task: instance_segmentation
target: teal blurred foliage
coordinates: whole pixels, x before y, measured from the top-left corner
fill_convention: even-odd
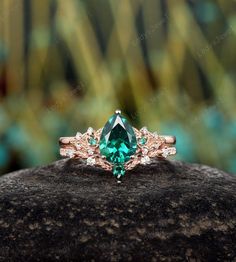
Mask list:
[[[185,0],[175,1],[160,0],[140,1],[127,0],[122,2],[117,0],[100,1],[88,0],[75,0],[23,1],[5,0],[0,3],[0,154],[0,172],[4,173],[23,168],[46,164],[60,158],[58,151],[58,137],[63,136],[73,136],[78,130],[85,132],[88,126],[100,129],[115,109],[120,108],[127,116],[135,127],[140,128],[145,125],[152,131],[167,135],[176,135],[178,153],[175,159],[211,165],[236,174],[236,86],[236,1]]]

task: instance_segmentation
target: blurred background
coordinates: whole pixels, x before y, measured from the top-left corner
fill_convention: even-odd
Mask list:
[[[98,128],[103,126],[109,116],[119,107],[134,125],[140,128],[145,125],[152,131],[156,130],[161,134],[177,136],[177,159],[211,165],[232,173],[236,173],[236,0],[175,0],[66,0],[0,0],[0,174],[23,168],[49,163],[60,158],[58,152],[58,137],[75,135],[78,130],[85,131],[89,125]]]

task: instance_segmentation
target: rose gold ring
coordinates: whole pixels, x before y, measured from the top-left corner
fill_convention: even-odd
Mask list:
[[[159,159],[164,159],[171,155],[176,155],[176,149],[173,145],[177,142],[175,136],[167,136],[159,135],[155,132],[151,133],[145,126],[139,130],[131,126],[128,122],[126,118],[122,115],[120,110],[116,110],[114,115],[110,118],[103,128],[96,130],[90,127],[88,129],[84,134],[78,133],[73,137],[62,137],[59,139],[60,151],[61,156],[76,159],[78,158],[86,160],[87,165],[100,167],[105,170],[112,171],[114,175],[118,180],[120,182],[126,171],[131,169],[140,164],[145,165],[151,163],[152,159],[158,158]]]

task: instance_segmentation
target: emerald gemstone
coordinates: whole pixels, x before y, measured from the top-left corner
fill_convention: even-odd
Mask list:
[[[89,140],[89,144],[93,146],[95,146],[97,144],[97,140],[93,137],[92,136]]]
[[[137,147],[137,142],[135,133],[132,127],[128,122],[126,118],[125,118],[119,113],[117,113],[111,117],[105,125],[100,138],[100,142],[99,146],[101,155],[105,156],[108,161],[114,164],[114,176],[120,171],[120,175],[123,175],[123,170],[119,164],[123,164],[129,160],[131,156],[135,154]]]
[[[125,169],[123,164],[115,164],[113,168],[113,172],[114,176],[118,178],[119,179],[123,176],[125,175]]]
[[[139,140],[139,144],[141,145],[145,145],[147,141],[147,138],[143,137],[142,136]]]

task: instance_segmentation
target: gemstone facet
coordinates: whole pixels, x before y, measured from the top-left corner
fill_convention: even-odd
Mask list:
[[[87,160],[87,165],[94,166],[96,164],[96,160],[92,157],[88,157]]]
[[[113,172],[114,176],[118,177],[119,178],[125,175],[125,169],[123,164],[118,165],[120,164],[115,164],[113,168]]]
[[[93,137],[89,138],[89,141],[88,141],[91,146],[95,146],[97,144],[97,140]]]
[[[139,144],[141,145],[145,145],[147,141],[147,138],[145,137],[141,137],[139,140]]]
[[[135,133],[132,127],[128,122],[126,118],[125,118],[118,112],[110,118],[104,127],[101,135],[100,140],[99,146],[101,155],[105,156],[108,162],[112,163],[114,165],[113,172],[114,176],[124,175],[124,163],[130,160],[130,157],[136,153],[137,147],[137,142]]]
[[[141,158],[141,164],[145,165],[150,163],[150,159],[149,156],[145,156]]]

